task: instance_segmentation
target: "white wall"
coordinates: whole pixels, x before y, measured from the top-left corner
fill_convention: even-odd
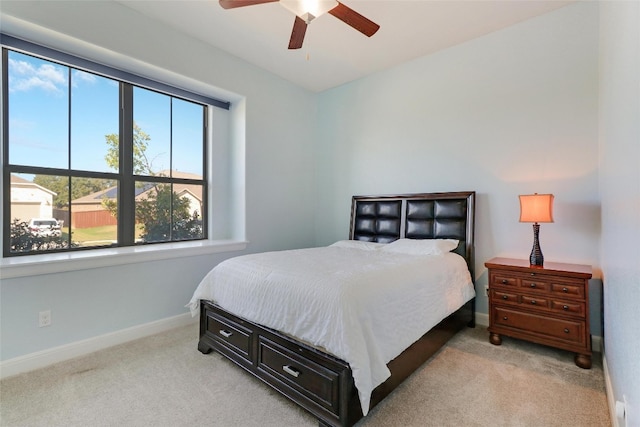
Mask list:
[[[329,208],[328,214],[317,219],[318,244],[324,244],[347,236],[350,198],[354,194],[370,194],[473,190],[477,191],[476,240],[476,269],[478,290],[482,289],[487,280],[483,263],[494,256],[509,256],[527,259],[533,242],[532,225],[519,223],[518,194],[555,193],[555,223],[541,225],[541,246],[546,260],[591,264],[599,276],[598,113],[598,4],[581,2],[471,41],[319,94],[317,207]],[[598,292],[592,292],[592,331],[597,336],[600,332]],[[487,312],[485,292],[478,292],[478,310]],[[594,280],[591,287],[596,291],[598,282]]]
[[[600,187],[602,202],[602,266],[604,279],[605,353],[614,399],[621,401],[627,400],[627,426],[640,426],[640,331],[638,316],[638,305],[640,301],[640,204],[640,2],[602,2],[600,6],[601,58],[600,99],[601,106],[600,167]],[[626,425],[620,420],[620,426]]]
[[[230,115],[235,117],[228,130],[229,136],[236,144],[231,147],[213,147],[218,152],[226,153],[232,163],[230,190],[245,193],[244,200],[231,200],[236,207],[246,205],[246,220],[242,211],[234,222],[234,235],[247,234],[248,252],[312,246],[314,242],[314,182],[313,137],[308,131],[315,122],[315,100],[314,95],[237,58],[180,34],[114,2],[10,2],[2,6],[4,32],[36,42],[140,73],[163,75],[172,74],[182,83],[195,85],[209,94],[227,96],[234,104]],[[0,333],[2,337],[0,361],[181,314],[199,281],[209,269],[232,253],[219,255],[174,259],[47,275],[5,279],[0,284]],[[51,309],[53,322],[48,328],[38,328],[38,311]],[[123,55],[137,60],[123,59]]]

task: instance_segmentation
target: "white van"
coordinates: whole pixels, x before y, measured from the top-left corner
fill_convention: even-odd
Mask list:
[[[30,220],[28,227],[30,232],[35,235],[43,237],[53,236],[57,237],[61,236],[61,229],[60,225],[56,219],[52,218],[34,218]]]

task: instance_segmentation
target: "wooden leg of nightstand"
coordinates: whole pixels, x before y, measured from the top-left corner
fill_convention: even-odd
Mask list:
[[[584,369],[590,369],[592,365],[592,360],[590,355],[576,354],[574,359],[577,366]]]
[[[498,334],[494,333],[490,333],[490,338],[489,340],[491,344],[497,345],[501,345],[502,341],[501,336]]]

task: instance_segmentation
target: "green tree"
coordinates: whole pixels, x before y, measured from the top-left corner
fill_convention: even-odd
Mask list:
[[[59,208],[67,208],[69,203],[69,177],[50,175],[34,175],[33,182],[56,193],[53,202],[54,207]],[[95,192],[103,190],[113,185],[113,181],[92,178],[72,177],[71,200],[79,198]]]
[[[179,196],[176,192],[171,191],[171,186],[167,184],[157,184],[147,192],[148,197],[136,203],[136,222],[143,225],[143,233],[140,237],[146,242],[186,240],[202,237],[202,226],[197,214],[191,215],[190,210],[190,202],[188,198]]]
[[[192,216],[190,212],[190,202],[188,198],[179,196],[176,192],[172,191],[170,184],[141,182],[136,186],[144,192],[144,196],[136,201],[135,212],[136,223],[142,225],[143,229],[141,237],[143,241],[148,242],[186,240],[203,237],[203,232],[201,222],[196,211]],[[153,171],[152,162],[147,156],[147,149],[152,138],[134,123],[133,136],[133,165],[134,175],[158,176],[159,174]],[[119,163],[119,138],[117,134],[107,134],[105,138],[108,148],[105,159],[110,167],[118,171]],[[117,216],[117,207],[116,202],[105,198],[102,203],[105,208],[110,211],[112,215]]]
[[[147,158],[146,153],[151,137],[146,133],[134,122],[133,127],[133,173],[139,175],[154,175],[152,168],[152,162]],[[116,171],[119,171],[119,156],[120,150],[119,139],[119,135],[114,133],[105,136],[106,143],[108,147],[105,159],[108,166]]]
[[[68,177],[48,175],[35,175],[32,182],[56,193],[53,199],[53,203],[56,208],[63,208],[68,206],[69,192]]]

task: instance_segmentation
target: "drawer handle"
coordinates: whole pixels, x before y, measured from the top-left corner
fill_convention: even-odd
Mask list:
[[[503,295],[502,297],[504,300],[508,300],[508,296],[507,295]]]
[[[219,330],[220,335],[221,335],[226,338],[228,338],[232,336],[233,334],[234,333],[224,330]]]
[[[536,305],[536,300],[531,300],[531,304],[534,305]]]
[[[569,309],[570,308],[566,305],[564,305],[563,307],[563,311],[564,309],[565,311]]]
[[[562,292],[567,293],[568,292],[568,288],[564,287],[562,288]]]
[[[503,279],[502,282],[502,284],[507,284],[510,282],[506,279]]]
[[[508,317],[507,316],[503,316],[503,320],[508,320]]]
[[[285,372],[292,376],[296,378],[299,376],[300,372],[297,370],[293,368],[288,365],[284,365],[282,368]]]
[[[531,288],[535,288],[536,287],[536,283],[531,283],[530,286]]]
[[[569,333],[570,332],[568,328],[565,328],[564,331],[565,333]]]

